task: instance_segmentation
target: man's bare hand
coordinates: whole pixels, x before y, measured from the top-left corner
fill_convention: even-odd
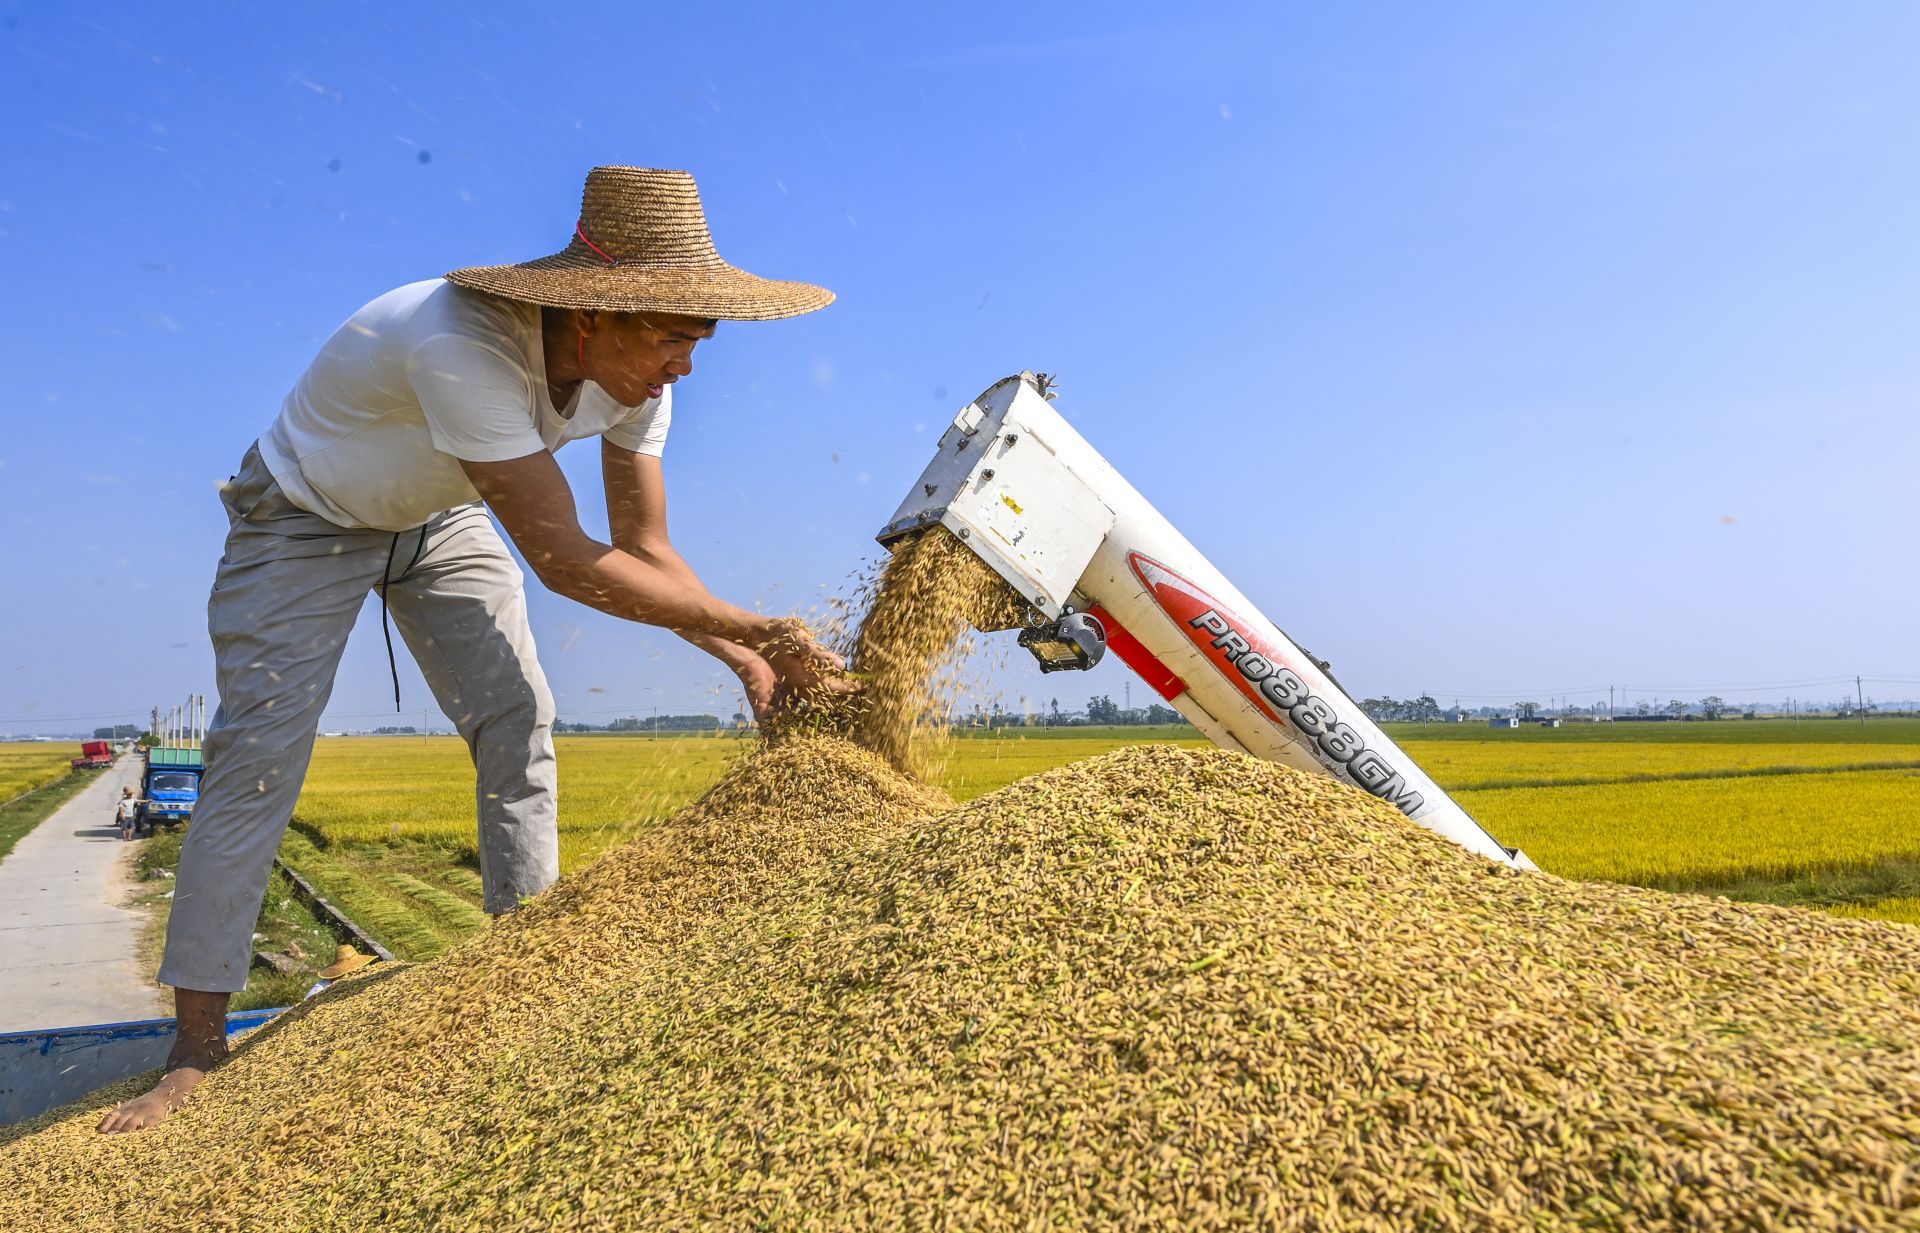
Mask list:
[[[825,704],[859,691],[859,683],[845,675],[845,661],[819,644],[800,621],[782,618],[772,623],[773,636],[762,645],[755,648],[774,673],[775,681],[770,705],[779,709],[801,703]]]

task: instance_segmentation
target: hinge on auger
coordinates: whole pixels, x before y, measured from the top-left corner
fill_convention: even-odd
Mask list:
[[[1065,670],[1087,670],[1099,663],[1106,650],[1106,630],[1097,618],[1086,612],[1067,612],[1055,621],[1023,627],[1019,634],[1017,643],[1035,656],[1043,673]]]

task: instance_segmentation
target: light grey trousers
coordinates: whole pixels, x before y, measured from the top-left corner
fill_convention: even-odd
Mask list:
[[[159,981],[170,986],[206,992],[237,992],[245,988],[252,956],[252,935],[275,855],[296,804],[345,642],[366,597],[389,575],[388,608],[440,705],[468,744],[477,772],[478,844],[486,910],[501,914],[552,884],[559,876],[553,726],[554,705],[528,628],[522,573],[478,502],[441,513],[420,528],[398,533],[342,528],[290,504],[254,447],[222,492],[231,527],[208,606],[220,702],[204,743],[207,768],[182,851]]]

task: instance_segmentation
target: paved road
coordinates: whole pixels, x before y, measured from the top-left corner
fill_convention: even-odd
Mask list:
[[[140,759],[123,755],[118,763],[26,836],[0,863],[0,1033],[158,1017],[169,1014],[151,974],[135,959],[143,915],[121,906],[130,890],[134,844],[120,842],[111,819],[122,785],[138,783]]]

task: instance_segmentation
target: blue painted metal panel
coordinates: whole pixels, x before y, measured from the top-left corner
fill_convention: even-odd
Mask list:
[[[163,1064],[174,1038],[174,1020],[169,1018],[4,1034],[0,1034],[0,1125],[16,1123]],[[282,1012],[278,1009],[231,1013],[227,1020],[228,1037],[259,1027]]]

